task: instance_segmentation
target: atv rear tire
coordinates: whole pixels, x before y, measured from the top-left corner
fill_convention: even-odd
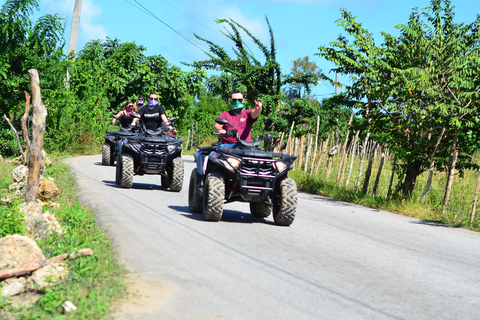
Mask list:
[[[189,208],[192,213],[202,213],[202,196],[198,191],[196,186],[197,184],[197,170],[195,167],[192,171],[190,178],[189,189],[188,198]]]
[[[129,188],[131,187],[133,183],[134,167],[134,161],[131,155],[127,154],[125,154],[121,156],[121,171],[120,186],[123,188]]]
[[[179,192],[182,190],[184,177],[184,165],[183,161],[181,157],[176,157],[178,158],[173,159],[173,167],[172,169],[170,190],[175,192]]]
[[[225,193],[225,183],[223,177],[217,173],[209,173],[206,178],[203,195],[203,213],[205,220],[210,221],[218,221],[222,218]]]
[[[104,143],[102,149],[102,165],[113,165],[112,152],[112,146],[108,143]]]
[[[282,226],[288,226],[292,224],[294,220],[296,212],[297,200],[297,189],[295,181],[291,178],[287,177],[280,182],[280,185],[277,191],[277,196],[274,203],[273,210],[273,215],[275,223]]]
[[[251,216],[264,218],[269,216],[272,212],[272,206],[267,204],[263,202],[251,202],[250,205],[250,211],[252,215]]]

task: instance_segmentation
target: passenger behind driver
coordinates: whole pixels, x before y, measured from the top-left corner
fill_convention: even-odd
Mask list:
[[[120,118],[121,122],[121,126],[124,128],[128,128],[132,123],[134,118],[133,102],[129,100],[126,104],[124,109],[117,113],[116,118],[113,118],[112,122],[112,126],[116,124],[116,119]]]

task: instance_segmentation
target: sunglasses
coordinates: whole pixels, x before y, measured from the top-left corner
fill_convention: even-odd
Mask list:
[[[150,98],[149,96],[149,100],[158,100],[158,98]]]
[[[237,102],[235,101],[243,102],[243,98],[241,99],[232,99],[232,102]]]
[[[126,107],[133,107],[133,105],[129,105]]]

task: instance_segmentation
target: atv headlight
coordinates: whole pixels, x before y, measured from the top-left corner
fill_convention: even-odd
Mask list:
[[[277,170],[279,173],[285,170],[286,166],[286,164],[285,163],[281,161],[277,161],[276,163],[275,161],[275,166]]]
[[[238,159],[233,157],[226,157],[226,161],[222,159],[219,159],[220,162],[228,169],[232,171],[233,171],[240,165],[241,161],[241,160]]]
[[[237,159],[238,158],[229,157],[228,156],[227,161],[233,168],[238,168],[239,164],[240,166],[241,160]]]
[[[176,149],[176,145],[169,145],[167,146],[168,152],[171,152],[175,150]]]

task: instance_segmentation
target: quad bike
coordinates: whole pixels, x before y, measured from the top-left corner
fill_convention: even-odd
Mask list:
[[[123,127],[119,121],[115,123],[120,127],[119,131],[112,131],[106,132],[105,139],[102,149],[102,165],[110,165],[110,166],[114,164],[118,155],[119,147],[119,142],[123,139],[129,137],[136,136],[139,132],[132,127]],[[114,115],[113,116],[114,118],[118,118]]]
[[[262,140],[268,142],[279,138],[265,133],[251,142],[241,140],[236,129],[217,135],[231,136],[236,137],[239,142],[235,145],[228,145],[215,143],[210,147],[199,147],[194,154],[197,167],[193,169],[190,179],[189,188],[189,210],[194,213],[202,213],[206,221],[218,221],[222,218],[224,204],[232,201],[250,202],[250,213],[256,217],[267,217],[273,212],[274,221],[278,225],[287,226],[292,224],[296,213],[297,197],[297,188],[294,180],[286,175],[293,167],[293,162],[297,158],[286,154],[262,151],[259,147]],[[231,124],[225,119],[215,119],[218,124]],[[268,119],[266,128],[272,125]]]
[[[183,139],[174,135],[170,135],[168,128],[161,127],[156,131],[147,130],[143,125],[143,133],[136,136],[126,137],[119,142],[119,155],[116,170],[116,183],[125,188],[130,188],[133,183],[133,175],[161,175],[161,186],[176,192],[181,191],[183,185],[184,171],[184,164],[182,158],[182,145]],[[169,119],[172,123],[177,118],[173,117]]]

